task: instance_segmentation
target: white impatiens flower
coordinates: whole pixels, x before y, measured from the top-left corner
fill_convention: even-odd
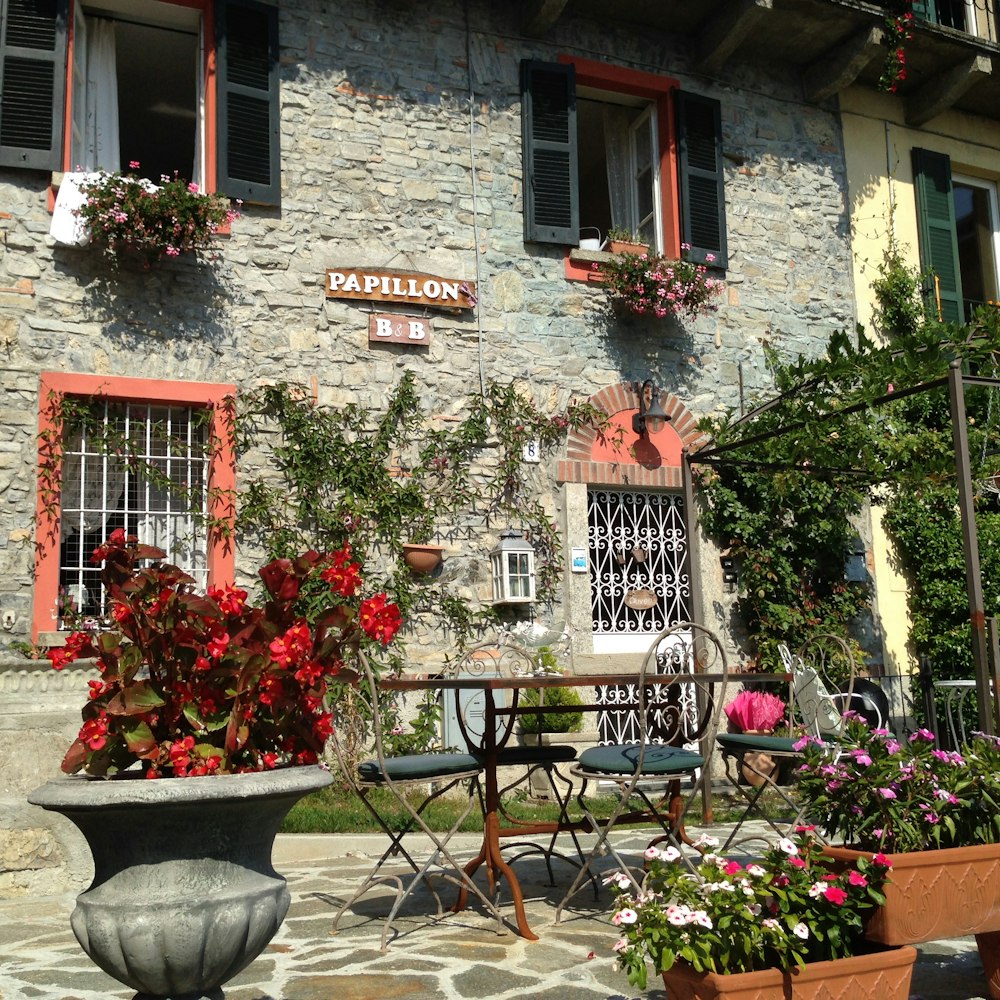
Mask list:
[[[626,908],[616,912],[617,921],[612,920],[618,924],[623,924],[627,925],[636,923],[638,916],[637,912],[634,909]]]
[[[711,918],[705,910],[697,910],[693,915],[693,922],[707,929],[713,929],[713,923]]]
[[[672,904],[666,908],[666,918],[669,923],[674,926],[682,926],[688,923],[690,911],[686,906],[680,906]]]
[[[809,939],[809,929],[805,923],[799,921],[791,931],[798,937],[803,940]]]
[[[672,862],[678,860],[681,856],[680,851],[676,848],[672,846],[668,846],[660,851],[660,859],[667,862]]]
[[[647,860],[654,860],[660,856],[660,850],[655,846],[646,847],[644,854],[644,858]]]
[[[633,886],[632,881],[626,873],[615,871],[603,879],[603,885],[613,885],[622,890],[626,890]]]
[[[795,843],[790,839],[784,837],[778,840],[777,845],[780,850],[790,856],[794,856],[798,854],[798,849]]]
[[[751,864],[746,867],[746,872],[750,875],[756,878],[760,878],[767,874],[764,868],[756,864]]]
[[[809,896],[813,898],[817,898],[822,895],[823,895],[828,887],[826,882],[815,882],[810,888],[808,892]]]
[[[718,847],[720,842],[719,838],[711,836],[707,834],[701,834],[694,842],[695,847],[703,847],[713,848]]]

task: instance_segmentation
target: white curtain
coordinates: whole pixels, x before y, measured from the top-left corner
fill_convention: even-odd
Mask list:
[[[603,109],[603,121],[611,214],[611,225],[615,228],[631,231],[635,226],[632,217],[631,178],[629,143],[629,115],[626,107],[606,104]]]
[[[191,180],[198,185],[200,190],[204,189],[203,179],[204,175],[203,167],[204,145],[203,129],[205,118],[205,85],[204,76],[205,52],[204,21],[199,30],[199,42],[196,54],[197,64],[196,69],[197,91],[197,112],[195,126],[194,162],[192,166]]]
[[[86,98],[83,143],[85,169],[112,172],[120,169],[120,146],[118,92],[116,64],[115,28],[114,21],[103,18],[87,18],[86,45]]]

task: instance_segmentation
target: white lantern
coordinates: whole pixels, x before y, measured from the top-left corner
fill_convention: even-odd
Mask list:
[[[499,543],[490,553],[493,587],[493,604],[531,603],[535,600],[534,548],[525,540],[519,531],[509,530],[502,533]]]

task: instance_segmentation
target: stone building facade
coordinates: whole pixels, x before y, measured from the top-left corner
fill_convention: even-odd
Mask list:
[[[148,270],[128,261],[114,272],[92,246],[61,246],[49,236],[54,188],[71,162],[64,150],[54,167],[20,166],[13,157],[0,161],[0,347],[3,351],[0,448],[0,647],[36,641],[57,597],[36,581],[36,484],[39,420],[48,386],[128,393],[182,381],[242,391],[276,378],[308,387],[322,407],[355,402],[377,413],[404,371],[414,371],[430,413],[453,417],[483,378],[514,384],[540,406],[555,409],[574,399],[594,399],[624,423],[637,406],[634,384],[652,377],[674,419],[670,448],[692,443],[696,420],[721,409],[744,407],[770,390],[764,346],[792,354],[817,352],[833,331],[855,326],[846,180],[841,128],[834,109],[804,102],[798,71],[779,62],[735,57],[705,70],[686,34],[568,10],[540,33],[526,31],[523,5],[447,0],[423,8],[393,0],[307,1],[296,5],[203,4],[203,23],[236,27],[242,7],[272,19],[276,29],[276,81],[280,196],[264,206],[247,196],[229,236],[220,237],[211,258],[163,260]],[[567,245],[525,241],[525,165],[522,146],[522,62],[575,66],[582,79],[606,77],[630,115],[652,103],[635,81],[669,79],[659,109],[669,108],[677,90],[717,103],[727,259],[719,308],[694,320],[618,316],[598,281],[586,280],[591,258]],[[0,803],[16,831],[2,849],[8,869],[0,884],[19,892],[38,884],[52,853],[36,815],[23,806],[23,793],[43,775],[12,767],[26,755],[58,765],[67,695],[47,687],[33,666],[13,662],[0,673]],[[325,273],[333,268],[399,269],[476,283],[475,308],[435,313],[429,347],[368,343],[370,303],[325,296]],[[623,486],[676,494],[680,487],[677,455],[654,475],[642,466],[608,471],[589,442],[576,440],[543,459],[537,483],[562,531],[565,551],[588,546],[588,489]],[[562,593],[548,615],[572,626],[577,663],[634,653],[634,646],[592,642],[590,581],[567,568]],[[660,246],[676,255],[683,236],[675,135],[658,121]],[[462,543],[447,552],[461,596],[470,601],[490,600],[487,531],[481,544]],[[729,625],[717,551],[700,545],[700,607],[709,624]],[[167,4],[126,0],[112,6],[123,21],[156,20]],[[221,150],[206,132],[210,190],[223,175]],[[425,657],[447,641],[430,633],[410,638]],[[255,568],[250,553],[236,552],[235,571],[245,581]],[[604,139],[581,128],[580,155]],[[590,83],[576,95],[582,101],[601,97]],[[52,133],[64,136],[62,111]]]

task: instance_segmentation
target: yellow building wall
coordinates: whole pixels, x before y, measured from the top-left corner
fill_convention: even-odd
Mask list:
[[[953,172],[1000,181],[1000,124],[949,111],[931,120],[920,129],[905,125],[901,99],[864,88],[852,88],[840,95],[852,233],[854,280],[858,318],[870,337],[875,335],[871,320],[875,300],[871,288],[891,233],[911,266],[920,268],[919,245],[911,150],[920,147],[949,155]],[[883,633],[886,670],[893,672],[916,667],[907,647],[909,625],[905,581],[897,569],[891,546],[881,526],[881,510],[873,509],[873,571],[878,597],[878,610]]]

